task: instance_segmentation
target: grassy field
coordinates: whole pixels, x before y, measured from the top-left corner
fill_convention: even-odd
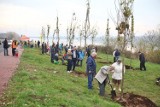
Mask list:
[[[110,99],[110,96],[106,97],[100,97],[98,94],[98,84],[95,79],[93,83],[95,88],[90,92],[87,88],[87,76],[79,76],[72,73],[70,74],[66,72],[66,66],[61,64],[52,64],[50,61],[50,56],[46,55],[41,55],[40,50],[34,49],[26,48],[21,58],[21,61],[17,70],[14,75],[11,79],[9,83],[8,87],[4,94],[0,99],[0,106],[3,107],[122,107],[118,103],[114,102]],[[131,70],[126,70],[125,77],[124,88],[124,92],[130,92],[144,96],[148,97],[150,99],[154,102],[160,107],[160,87],[155,85],[155,80],[160,74],[160,65],[146,62],[147,71]],[[101,54],[97,53],[99,58],[96,59],[97,65],[97,70],[105,64],[99,62],[103,62],[107,61],[107,57],[106,54]],[[83,67],[76,67],[76,71],[81,72],[85,72],[85,66],[86,58],[83,62]],[[139,61],[135,59],[132,61],[132,65],[135,69],[139,67]],[[110,92],[110,88],[108,85],[106,88],[106,93],[109,94]],[[112,56],[108,56],[108,61],[112,61],[113,60]],[[129,66],[129,59],[125,59],[125,63]]]

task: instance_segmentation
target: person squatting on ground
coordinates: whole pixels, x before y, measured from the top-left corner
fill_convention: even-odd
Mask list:
[[[7,38],[6,37],[5,40],[3,42],[4,54],[4,56],[9,56],[8,51],[9,46],[8,43]]]
[[[58,64],[59,62],[58,63],[59,58],[58,57],[58,53],[56,53],[54,59],[54,64]]]
[[[145,57],[143,53],[139,52],[139,56],[140,64],[140,68],[141,72],[143,67],[144,71],[146,71],[145,62]]]
[[[117,86],[118,86],[118,90],[121,91],[121,87],[120,83],[121,85],[122,75],[122,67],[123,65],[121,60],[120,57],[117,61],[117,62],[114,63],[110,66],[114,67],[114,70],[112,76],[112,81],[114,85],[114,89],[115,91]],[[124,71],[125,73],[125,69],[124,67]]]
[[[109,78],[106,78],[109,76],[107,76],[109,73],[110,72],[115,68],[111,66],[102,66],[100,70],[98,72],[95,77],[97,79],[99,86],[99,94],[100,96],[104,96],[105,94],[105,87],[107,83]]]
[[[73,71],[71,71],[72,65],[72,54],[71,49],[68,49],[67,56],[67,63],[68,61],[67,68],[67,72],[69,73]]]
[[[97,53],[96,52],[92,52],[91,54],[92,55],[87,58],[87,60],[86,64],[87,62],[86,73],[88,77],[88,89],[92,89],[93,88],[92,83],[94,75],[95,77],[96,71],[96,64],[95,59],[97,55]]]

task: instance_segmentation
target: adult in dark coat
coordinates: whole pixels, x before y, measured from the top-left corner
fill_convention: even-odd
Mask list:
[[[143,53],[139,52],[139,56],[140,64],[140,70],[142,70],[142,67],[146,72],[145,61],[145,57]]]
[[[56,50],[55,52],[56,48],[55,50],[55,44],[53,43],[50,49],[51,55],[51,62],[54,63],[55,56]]]
[[[45,52],[45,43],[43,41],[42,46],[42,54],[46,53]]]
[[[86,49],[87,55],[89,57],[91,53],[91,50],[89,45]]]
[[[115,54],[115,61],[117,61],[119,59],[120,55],[120,53],[118,49],[116,49]]]
[[[97,54],[96,52],[92,52],[91,57],[90,55],[87,59],[87,66],[86,71],[88,78],[88,89],[92,89],[93,85],[92,87],[92,82],[94,77],[96,74],[96,63],[94,59],[96,58]]]
[[[39,39],[37,43],[39,49],[40,46],[40,42]]]
[[[75,69],[75,68],[79,55],[77,50],[75,46],[72,51],[72,68],[73,66],[72,71],[76,70]]]
[[[6,37],[5,40],[3,42],[4,54],[4,56],[9,56],[8,53],[8,49],[9,47],[8,42]]]

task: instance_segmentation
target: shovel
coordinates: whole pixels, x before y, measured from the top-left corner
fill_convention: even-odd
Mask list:
[[[116,92],[117,91],[113,90],[113,88],[110,82],[109,76],[107,74],[108,82],[109,86],[110,84],[111,90],[111,97],[113,100],[116,96]]]

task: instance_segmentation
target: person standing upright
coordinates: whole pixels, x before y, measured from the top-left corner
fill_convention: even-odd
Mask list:
[[[77,46],[75,46],[72,51],[72,68],[73,66],[72,71],[76,70],[75,69],[75,68],[77,61],[79,55],[77,50],[76,47]]]
[[[141,71],[143,67],[144,71],[146,71],[145,62],[145,57],[143,53],[139,52],[139,56],[140,64],[140,69]]]
[[[67,68],[67,72],[69,73],[73,71],[71,71],[72,65],[72,54],[71,49],[68,49],[67,56],[67,63],[68,61]]]
[[[78,55],[79,53],[78,58],[77,64],[78,66],[80,61],[80,65],[82,68],[82,63],[85,55],[83,51],[80,49],[79,48]]]
[[[123,64],[120,58],[117,60],[118,61],[114,63],[110,66],[114,67],[114,70],[112,76],[112,80],[114,85],[114,89],[115,91],[117,86],[118,86],[118,90],[121,91],[121,85],[122,75],[123,69],[122,71]],[[125,69],[124,67],[124,71],[125,73]]]
[[[92,89],[93,88],[92,84],[93,78],[96,74],[96,64],[95,59],[97,55],[97,53],[96,52],[92,52],[91,54],[92,55],[87,58],[87,63],[86,61],[87,64],[86,71],[88,78],[88,89]]]
[[[40,46],[40,42],[39,39],[37,43],[39,49]]]
[[[55,53],[55,45],[54,42],[50,48],[51,58],[51,63],[54,63],[55,55],[56,51]]]
[[[116,62],[116,59],[115,54],[116,50],[114,50],[113,53],[113,62]]]
[[[8,47],[9,49],[7,38],[5,38],[5,40],[3,42],[4,54],[4,56],[9,56],[8,51]]]
[[[115,54],[115,62],[119,59],[120,55],[120,53],[118,49],[116,49]]]
[[[86,49],[87,56],[89,57],[91,52],[90,46],[88,44],[88,47]]]
[[[16,40],[13,40],[12,43],[12,55],[15,56],[15,53],[17,46]]]
[[[46,53],[45,52],[45,43],[43,41],[42,46],[42,54]]]

